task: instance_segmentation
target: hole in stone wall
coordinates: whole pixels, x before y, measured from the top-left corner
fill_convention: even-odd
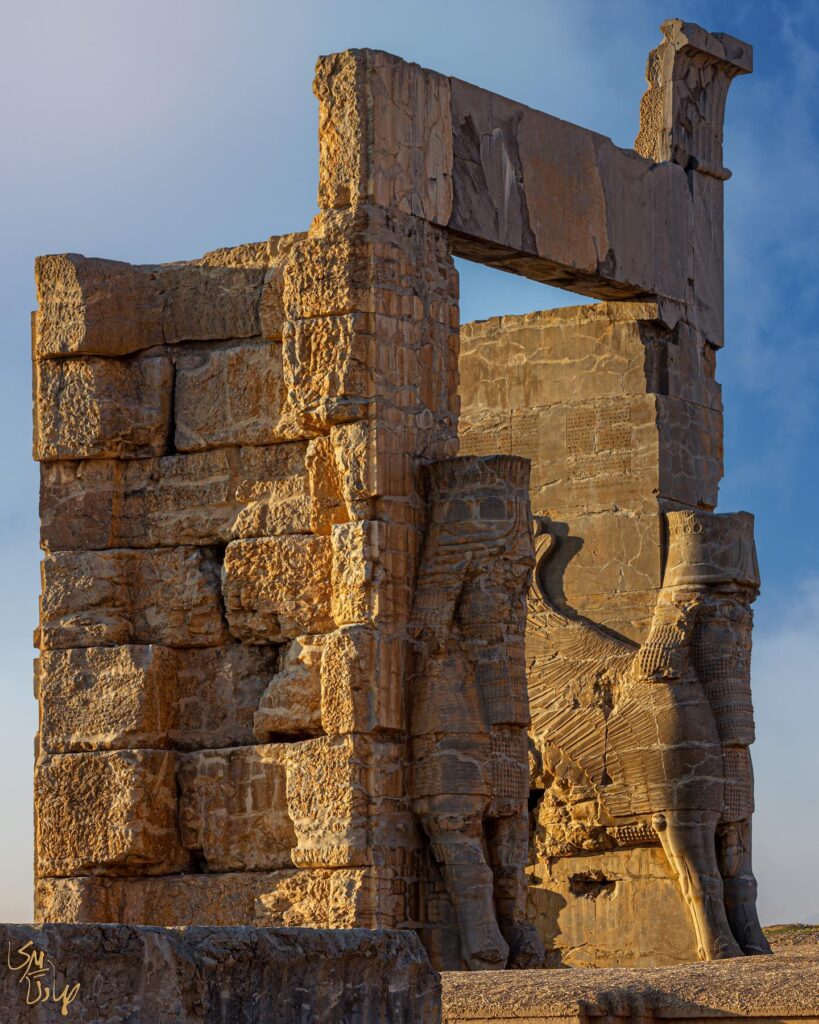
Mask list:
[[[569,891],[574,895],[582,898],[594,900],[600,897],[609,898],[615,893],[616,881],[606,878],[602,871],[594,870],[571,875],[569,881]]]

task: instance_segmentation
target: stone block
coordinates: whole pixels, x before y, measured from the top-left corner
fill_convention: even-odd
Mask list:
[[[162,321],[164,303],[154,267],[135,267],[125,262],[90,258],[77,254],[39,256],[35,261],[35,275],[39,308],[36,319],[35,354],[40,357],[86,354],[119,356],[164,343]]]
[[[217,250],[197,260],[159,265],[136,265],[69,254],[39,257],[34,263],[39,307],[36,317],[35,354],[40,359],[54,356],[81,355],[121,356],[167,343],[251,337],[260,334],[260,310],[264,280],[269,268],[275,265],[279,239]],[[267,326],[275,315],[268,296],[266,312]]]
[[[286,745],[270,744],[215,750],[206,750],[180,755],[178,771],[179,797],[179,815],[182,844],[194,853],[197,861],[206,872],[215,872],[271,870],[291,866],[291,850],[297,841],[287,807],[284,764]]]
[[[655,589],[661,587],[664,555],[663,539],[664,525],[661,513],[632,513],[610,509],[597,513],[578,513],[551,522],[549,528],[559,540],[554,554],[543,567],[548,592],[557,601],[584,614],[584,600],[592,595],[607,595]]]
[[[497,317],[462,326],[459,364],[462,398],[466,409],[521,409],[646,393],[647,388],[644,331],[652,326],[655,338],[661,328],[659,304],[606,302],[513,316]]]
[[[446,233],[426,222],[375,206],[357,206],[350,209],[332,210],[317,215],[307,238],[291,249],[285,262],[284,305],[288,320],[361,314],[374,314],[421,322],[428,318],[451,325],[451,314],[457,303],[457,278]]]
[[[174,752],[149,750],[120,750],[100,752],[47,755],[38,760],[35,773],[36,835],[37,874],[41,877],[92,874],[134,874],[161,875],[185,870],[190,858],[181,845],[178,826]]]
[[[178,695],[174,723],[168,735],[173,746],[185,750],[207,747],[227,747],[254,742],[253,722],[260,698],[279,664],[278,647],[265,645],[229,644],[223,647],[183,650],[176,652]]]
[[[659,459],[659,493],[664,499],[711,511],[717,505],[719,484],[723,474],[723,420],[721,411],[666,396],[657,396],[657,418]]]
[[[347,521],[349,514],[341,492],[341,483],[339,467],[335,455],[334,447],[329,436],[324,435],[309,442],[306,460],[309,475],[310,505],[310,525],[312,532],[322,535],[329,535],[334,524]]]
[[[272,678],[261,696],[254,717],[254,734],[261,743],[283,735],[303,737],[322,734],[322,684],[321,677],[322,653],[325,641],[325,636],[302,636],[291,641],[283,651],[278,672]]]
[[[335,525],[332,530],[332,614],[337,626],[359,623],[375,625],[387,631],[396,629],[408,620],[412,598],[412,585],[420,544],[419,534],[413,528],[372,520]]]
[[[175,357],[176,374],[174,416],[175,428],[175,447],[180,451],[193,451],[227,445],[264,445],[287,439],[278,428],[283,398],[282,353],[280,344],[263,340],[228,343],[186,350]]]
[[[275,251],[275,258],[265,273],[259,305],[259,334],[267,340],[281,341],[286,320],[283,300],[284,278],[284,264],[291,248],[306,237],[306,232],[272,237],[269,241],[271,252]]]
[[[297,845],[292,854],[293,863],[300,867],[343,867],[399,864],[418,841],[405,793],[403,751],[401,744],[376,741],[360,735],[331,737],[326,736],[287,745],[286,754],[287,796],[288,810],[296,832]]]
[[[161,354],[149,354],[129,359],[103,359],[95,358],[44,360],[35,364],[35,411],[34,456],[37,460],[116,457],[129,458],[163,455],[168,449],[171,420],[173,369],[169,359]]]
[[[139,643],[154,643],[178,647],[218,646],[228,639],[223,617],[219,585],[219,560],[216,552],[206,548],[179,547],[137,550],[115,549],[106,551],[46,553],[42,566],[41,622],[39,632],[40,645],[43,650]]]
[[[452,123],[449,79],[383,52],[346,51],[318,59],[314,89],[320,103],[320,166],[319,203],[323,208],[343,207],[369,201],[438,223],[447,222],[452,202]]]
[[[468,410],[461,420],[461,454],[487,455],[497,452],[529,458],[532,463],[532,508],[539,512],[553,509],[563,514],[573,511],[598,511],[614,505],[636,510],[650,507],[659,489],[660,459],[657,424],[657,403],[661,397],[648,394],[606,398],[599,401],[515,409],[507,412]]]
[[[535,923],[548,950],[557,950],[564,965],[572,967],[617,967],[662,966],[692,962],[698,959],[696,937],[675,876],[662,850],[657,846],[612,851],[594,856],[592,868],[588,857],[564,857],[537,864],[532,868],[528,893],[528,914]]]
[[[394,869],[383,867],[241,872],[214,874],[182,874],[164,877],[137,878],[90,876],[74,878],[41,878],[36,882],[35,917],[40,922],[62,921],[114,922],[172,927],[194,925],[221,926],[364,928],[393,927],[405,921],[403,907],[407,888]]]
[[[304,320],[291,320],[284,323],[282,350],[284,380],[292,413],[302,422],[323,425],[359,419],[365,415],[368,401],[373,395],[372,352],[376,344],[373,319],[369,314],[347,314],[332,316],[317,316]]]
[[[47,550],[88,550],[115,547],[135,548],[186,545],[210,545],[227,543],[231,538],[302,532],[312,514],[305,461],[307,442],[297,442],[263,447],[228,448],[148,459],[120,460],[78,460],[42,463],[40,495],[41,542]]]
[[[330,601],[331,548],[329,538],[303,535],[232,541],[227,547],[223,569],[223,590],[226,613],[231,633],[238,639],[252,643],[278,642],[305,634],[321,634],[333,628]]]
[[[312,513],[308,503],[309,491],[306,460],[307,442],[280,443],[270,447],[244,447],[239,449],[239,460],[235,478],[235,498],[242,506],[231,526],[231,537],[239,538],[305,532],[305,525]]]
[[[176,930],[108,925],[55,924],[39,928],[26,925],[0,926],[0,941],[8,953],[9,969],[4,970],[0,990],[6,1024],[43,1024],[65,1018],[84,1021],[128,1021],[132,1024],[266,1024],[336,1024],[340,1021],[355,1021],[361,1024],[432,1024],[440,1021],[440,984],[416,936],[406,931],[348,931],[205,927]],[[42,960],[46,974],[22,979],[31,954]]]
[[[370,733],[386,730],[400,730],[403,726],[403,704],[402,699],[404,659],[403,643],[400,639],[384,637],[379,631],[366,626],[350,625],[337,630],[326,637],[321,658],[320,675],[321,721],[326,734]]]
[[[41,704],[40,739],[42,752],[57,753],[104,749],[178,748],[223,747],[254,743],[253,720],[261,696],[278,666],[277,648],[232,644],[221,647],[182,650],[159,646],[94,647],[43,652],[39,660],[38,687]]]
[[[62,753],[119,748],[156,749],[169,747],[169,732],[173,726],[177,685],[176,678],[176,652],[169,648],[153,646],[124,646],[120,647],[93,647],[70,650],[43,651],[39,660],[38,693],[41,704],[40,727],[41,750],[46,753]]]
[[[221,252],[225,255],[223,264],[167,265],[160,269],[159,280],[165,291],[165,302],[163,314],[163,331],[165,343],[254,337],[260,333],[259,309],[264,278],[269,262],[266,243],[259,243],[257,255],[251,251],[248,265],[230,265],[230,255],[238,250],[221,250],[211,255],[217,261]]]

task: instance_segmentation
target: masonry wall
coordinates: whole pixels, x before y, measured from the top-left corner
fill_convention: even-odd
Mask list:
[[[461,418],[459,427],[462,453],[504,452],[532,460],[532,506],[534,515],[546,515],[559,546],[547,564],[549,593],[562,607],[576,611],[636,641],[644,640],[664,569],[663,512],[683,508],[714,509],[722,470],[722,410],[720,388],[715,379],[715,349],[680,317],[680,310],[671,304],[610,302],[476,322],[462,327],[460,365]]]
[[[41,462],[42,588],[36,679],[40,716],[35,792],[38,921],[393,927],[410,919],[417,886],[419,839],[405,798],[402,682],[411,587],[425,512],[418,490],[419,465],[454,449],[457,282],[445,236],[362,211],[319,216],[309,233],[213,253],[190,263],[138,267],[73,255],[45,257],[37,262],[38,310],[34,317],[35,457]]]

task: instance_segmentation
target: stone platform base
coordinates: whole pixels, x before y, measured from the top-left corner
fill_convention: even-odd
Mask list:
[[[619,1022],[699,1024],[719,1020],[721,1024],[737,1024],[741,1021],[763,1021],[773,1024],[819,1023],[819,946],[809,951],[651,969],[594,968],[535,971],[483,972],[479,974],[451,973],[442,974],[444,1023],[451,1024],[613,1024]]]
[[[0,925],[0,1021],[4,1024],[250,1024],[436,1024],[440,1021],[440,984],[415,933],[391,931],[195,927],[174,929],[115,925],[51,924],[42,926]]]

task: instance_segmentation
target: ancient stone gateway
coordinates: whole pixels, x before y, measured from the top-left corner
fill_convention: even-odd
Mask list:
[[[721,408],[714,359],[723,341],[722,118],[730,79],[752,69],[749,45],[673,20],[650,58],[636,149],[378,51],[349,51],[319,59],[314,88],[320,104],[320,211],[307,232],[211,253],[196,261],[143,267],[67,254],[37,260],[35,457],[41,462],[43,577],[37,682],[41,716],[36,774],[37,914],[42,922],[414,928],[439,968],[534,966],[561,953],[566,963],[657,963],[764,951],[751,866],[750,604],[759,588],[750,516],[714,514],[721,471]],[[456,254],[604,301],[592,305],[459,327]]]

